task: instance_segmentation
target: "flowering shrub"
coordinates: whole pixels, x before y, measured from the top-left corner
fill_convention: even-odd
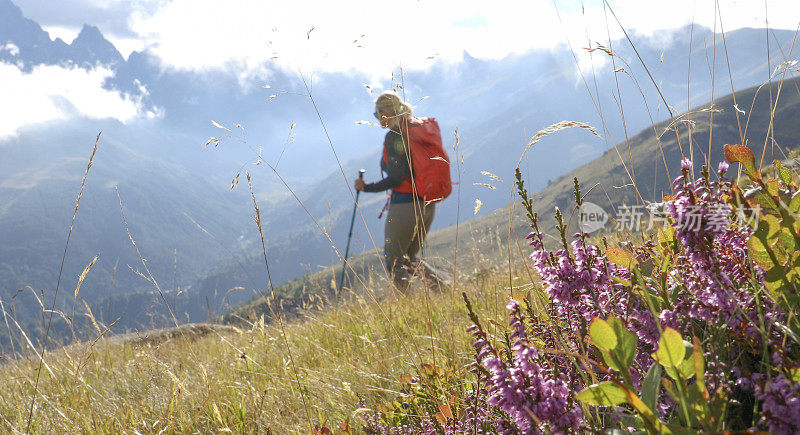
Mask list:
[[[477,398],[469,418],[483,425],[481,430],[500,433],[560,433],[610,429],[667,433],[713,432],[754,429],[780,434],[800,433],[800,323],[798,313],[800,275],[800,194],[791,172],[777,161],[772,168],[778,179],[768,179],[756,169],[752,153],[741,145],[726,145],[726,160],[739,163],[753,185],[744,190],[726,175],[730,164],[722,162],[713,176],[705,166],[693,180],[691,160],[681,161],[681,175],[673,181],[675,195],[656,207],[663,210],[668,223],[639,243],[628,242],[610,247],[605,238],[595,243],[581,231],[568,240],[567,227],[559,210],[555,215],[562,242],[557,250],[548,249],[518,170],[516,184],[531,223],[531,260],[542,281],[543,292],[508,302],[509,327],[506,337],[488,335],[463,294],[471,315],[476,359],[472,369],[479,379],[472,398]],[[446,419],[435,431],[463,430],[460,419]],[[574,195],[579,208],[583,200],[576,178]]]

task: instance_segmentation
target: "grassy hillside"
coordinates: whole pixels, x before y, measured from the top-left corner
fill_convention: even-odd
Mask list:
[[[568,217],[574,210],[573,180],[576,176],[587,195],[585,199],[602,207],[609,214],[609,221],[599,234],[614,233],[617,225],[628,227],[629,221],[619,218],[625,206],[639,207],[672,194],[671,182],[679,173],[679,163],[682,156],[691,157],[697,162],[705,162],[708,155],[713,166],[724,160],[723,144],[740,142],[742,137],[760,158],[763,149],[765,165],[785,157],[800,145],[800,78],[785,81],[770,131],[770,95],[768,86],[751,88],[734,94],[737,107],[744,108],[745,114],[738,113],[734,107],[734,95],[725,96],[644,130],[594,160],[554,180],[545,188],[534,194],[534,209],[543,216],[552,216],[553,209],[558,206]],[[519,205],[515,202],[489,215],[471,219],[474,210],[461,210],[461,217],[467,222],[430,233],[428,240],[428,256],[432,263],[443,271],[453,273],[455,263],[461,276],[476,276],[504,266],[510,261],[517,263],[524,257],[525,244],[522,238],[529,232],[528,223]],[[341,266],[334,266],[329,270],[308,274],[275,290],[276,297],[285,307],[297,308],[319,297],[336,299],[334,285],[341,272]],[[354,272],[349,274],[348,283],[357,289],[385,279],[379,252],[373,250],[348,261]],[[504,180],[500,182],[486,178],[486,182],[495,185],[496,190],[486,189],[486,195],[513,197],[513,174],[497,174]],[[228,318],[263,312],[270,297],[262,296],[229,314]],[[543,230],[554,236],[555,220],[548,218],[542,220]],[[642,225],[649,226],[649,216],[642,207]],[[533,147],[548,146],[548,137],[544,138]],[[575,230],[578,220],[577,215],[571,221]],[[764,145],[769,131],[770,138],[764,151]],[[520,143],[519,154],[526,148]]]
[[[273,433],[308,432],[309,425],[337,425],[350,421],[358,427],[361,418],[352,414],[361,399],[373,403],[398,395],[401,377],[413,372],[413,367],[425,361],[457,370],[470,361],[469,337],[464,328],[468,318],[459,294],[453,292],[434,294],[422,292],[379,303],[365,295],[354,295],[352,302],[331,310],[313,311],[285,325],[263,316],[236,331],[183,330],[167,341],[102,339],[96,342],[67,347],[51,353],[40,381],[32,432],[118,432],[122,431],[157,432],[209,432],[226,428],[238,433]],[[28,357],[0,365],[0,377],[6,380],[0,387],[0,428],[4,431],[26,430],[32,391],[32,375],[36,368],[35,357],[28,352]],[[498,282],[463,282],[460,288],[470,294],[481,315],[496,316],[502,309],[507,291]]]
[[[22,337],[15,341],[13,350],[22,356],[0,365],[0,376],[7,380],[0,388],[0,425],[5,431],[68,432],[80,431],[203,432],[222,429],[251,433],[307,432],[315,426],[360,427],[364,414],[359,405],[390,402],[409,388],[408,375],[441,370],[466,389],[476,378],[465,367],[475,359],[465,327],[470,323],[460,292],[467,294],[489,333],[504,337],[506,296],[540,293],[538,282],[525,259],[529,251],[523,238],[529,228],[517,203],[483,217],[430,234],[428,258],[442,270],[454,272],[454,286],[438,294],[419,286],[408,295],[388,291],[376,251],[353,258],[348,289],[337,289],[332,284],[339,276],[336,267],[304,276],[230,313],[226,319],[238,329],[192,328],[146,338],[106,338],[104,325],[92,324],[92,335],[102,338],[50,352],[37,383],[38,351],[25,345]],[[770,94],[753,88],[736,94],[737,107],[747,109],[739,124],[731,95],[641,132],[594,161],[559,178],[534,196],[534,207],[541,217],[542,228],[556,241],[551,219],[555,206],[570,216],[574,176],[579,179],[587,199],[613,213],[618,207],[657,200],[671,193],[669,181],[677,175],[680,156],[692,156],[701,163],[707,154],[714,165],[722,159],[722,144],[740,142],[740,131],[757,155],[771,129],[764,162],[784,157],[800,140],[797,81],[788,81],[784,89],[770,130]],[[513,176],[500,174],[494,194],[511,196]],[[612,223],[594,236],[628,240],[629,235],[615,230]],[[533,147],[546,145],[547,137]],[[34,419],[28,419],[32,404]]]

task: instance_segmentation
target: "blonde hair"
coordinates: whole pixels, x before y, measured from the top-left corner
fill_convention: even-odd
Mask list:
[[[375,108],[379,111],[386,112],[393,116],[404,118],[413,116],[412,107],[401,99],[395,91],[390,90],[382,92],[375,101]]]

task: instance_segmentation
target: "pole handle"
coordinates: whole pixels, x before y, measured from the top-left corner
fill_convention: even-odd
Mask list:
[[[366,171],[365,169],[359,169],[359,178],[362,179],[363,179],[364,175]]]

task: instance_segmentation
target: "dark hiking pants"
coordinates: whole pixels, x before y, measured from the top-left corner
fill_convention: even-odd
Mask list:
[[[421,265],[423,274],[427,275],[432,272],[417,257],[424,244],[425,237],[432,223],[435,213],[435,204],[424,205],[420,200],[411,202],[390,204],[385,224],[385,235],[384,258],[388,270],[392,275],[393,280],[399,289],[405,291],[407,287],[412,274],[410,270]]]

